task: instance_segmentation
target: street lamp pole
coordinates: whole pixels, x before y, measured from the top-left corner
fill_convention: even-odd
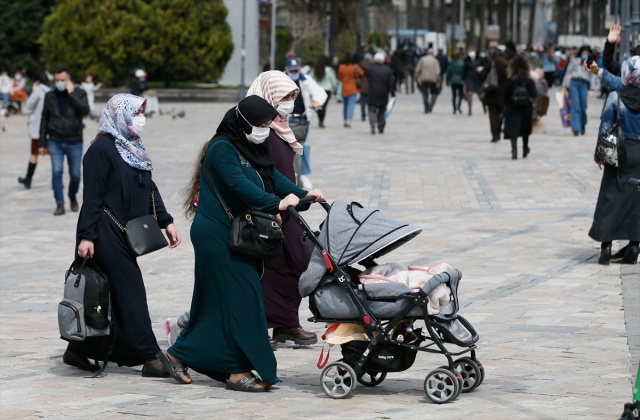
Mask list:
[[[360,44],[366,44],[368,40],[367,39],[367,0],[363,0],[361,1],[362,7],[362,12],[361,33],[361,37]]]
[[[631,22],[632,26],[632,34],[640,38],[640,0],[633,0],[633,5]],[[635,44],[640,39],[636,38],[633,43]]]
[[[241,70],[240,85],[238,93],[238,101],[242,100],[245,96],[245,58],[246,54],[245,47],[245,32],[246,10],[246,0],[242,0],[242,19],[241,42]]]
[[[275,63],[276,41],[276,16],[277,0],[271,0],[271,37],[270,60],[270,69],[273,70],[275,69]]]

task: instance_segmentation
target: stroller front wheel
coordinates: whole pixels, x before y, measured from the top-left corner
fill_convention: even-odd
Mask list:
[[[349,365],[343,362],[333,362],[325,367],[322,372],[320,380],[322,388],[326,395],[332,398],[337,399],[347,398],[352,394],[356,387],[357,379],[355,372]]]

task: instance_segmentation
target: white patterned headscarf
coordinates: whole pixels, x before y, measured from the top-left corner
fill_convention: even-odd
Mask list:
[[[105,106],[100,115],[98,123],[98,132],[93,141],[105,134],[109,134],[115,137],[115,144],[118,151],[123,160],[130,166],[138,169],[152,171],[152,163],[140,138],[133,130],[133,118],[140,108],[146,106],[146,99],[130,94],[117,94],[110,99]]]
[[[640,56],[632,56],[623,61],[621,65],[621,79],[624,85],[631,85],[636,87],[640,87]]]
[[[298,87],[289,76],[282,72],[275,70],[271,70],[259,74],[247,91],[247,96],[256,95],[261,97],[271,104],[273,107],[277,107],[283,98],[293,91],[299,91]],[[298,143],[288,123],[288,116],[279,115],[273,121],[270,126],[278,135],[282,139],[289,144],[296,154],[302,154],[302,145]]]

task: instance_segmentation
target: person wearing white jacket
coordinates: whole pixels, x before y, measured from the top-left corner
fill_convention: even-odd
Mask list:
[[[29,111],[28,134],[31,141],[31,150],[26,177],[19,177],[18,182],[24,185],[25,189],[30,189],[33,175],[35,171],[37,163],[39,151],[40,124],[44,101],[45,94],[50,91],[49,84],[49,80],[45,72],[39,72],[35,78],[32,88],[32,93],[25,102],[25,108]]]
[[[311,172],[310,163],[310,151],[308,130],[315,111],[319,109],[328,99],[327,93],[308,75],[301,72],[300,59],[296,57],[290,57],[287,61],[285,72],[294,82],[300,88],[300,93],[294,102],[294,108],[289,120],[290,124],[300,123],[306,126],[306,131],[303,138],[297,138],[303,147],[303,153],[301,160],[299,178],[302,188],[307,189],[313,189],[312,184],[308,176]]]

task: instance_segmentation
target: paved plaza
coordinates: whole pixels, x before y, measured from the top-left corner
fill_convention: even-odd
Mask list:
[[[181,386],[172,379],[141,378],[140,367],[124,369],[110,363],[105,377],[88,380],[81,371],[61,363],[66,343],[58,338],[57,306],[63,292],[63,276],[74,255],[76,212],[54,218],[49,157],[40,160],[30,191],[15,181],[26,171],[29,148],[26,115],[0,119],[0,165],[0,418],[152,418],[377,419],[616,419],[630,400],[640,353],[640,266],[598,265],[599,245],[587,237],[602,175],[592,159],[602,99],[589,101],[587,135],[576,137],[561,127],[555,99],[544,121],[546,132],[533,134],[528,158],[512,161],[508,140],[492,144],[488,119],[475,97],[473,116],[452,115],[449,92],[443,92],[432,114],[423,114],[420,94],[400,95],[384,134],[370,135],[368,123],[355,120],[352,129],[343,129],[342,106],[332,99],[323,131],[314,123],[310,137],[314,186],[323,190],[328,200],[356,201],[367,207],[378,208],[386,215],[424,228],[422,234],[378,262],[428,263],[446,260],[462,271],[460,311],[480,334],[477,355],[484,365],[487,377],[478,389],[442,406],[431,403],[423,392],[424,376],[447,360],[439,355],[419,354],[411,370],[391,374],[377,387],[358,386],[350,400],[332,400],[321,391],[316,364],[322,343],[302,348],[281,344],[276,353],[281,384],[267,395],[226,391],[223,385],[195,372],[193,384]],[[162,109],[186,110],[185,119],[157,115],[148,119],[142,136],[154,164],[154,179],[183,236],[183,244],[175,250],[164,249],[139,259],[146,286],[153,325],[160,347],[165,349],[164,320],[189,308],[193,283],[193,251],[189,238],[189,224],[181,214],[181,192],[190,177],[198,150],[213,134],[229,103],[160,104]],[[311,314],[304,300],[300,312],[303,327],[321,334],[326,325],[306,322]],[[317,205],[305,217],[315,227],[323,220],[323,210]],[[85,148],[96,131],[96,121],[86,120]],[[331,351],[331,361],[341,358],[337,347]]]

